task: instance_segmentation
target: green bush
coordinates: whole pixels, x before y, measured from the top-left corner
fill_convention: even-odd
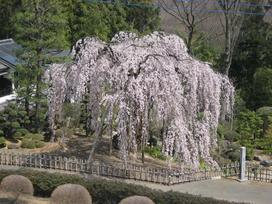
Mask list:
[[[239,161],[240,147],[242,146],[238,143],[230,142],[226,140],[219,140],[217,149],[213,150],[212,153],[213,158],[220,164],[224,164],[229,162],[232,161]]]
[[[219,124],[217,130],[217,134],[221,140],[224,136],[225,132],[225,127],[221,124]]]
[[[5,139],[4,137],[0,137],[0,148],[1,148],[6,146]]]
[[[240,157],[240,151],[236,150],[237,151],[233,151],[228,154],[228,158],[232,161],[234,162],[235,161],[239,161]]]
[[[39,148],[44,146],[44,142],[42,141],[44,138],[44,136],[40,134],[36,134],[28,133],[29,134],[25,135],[22,141],[22,148],[26,148],[30,149]]]
[[[252,161],[254,157],[254,149],[253,148],[249,148],[249,146],[246,150],[246,159]]]
[[[163,160],[166,160],[166,156],[162,154],[164,153],[161,152],[161,147],[157,146],[153,147],[147,147],[145,148],[145,152],[148,153],[151,157]]]
[[[206,39],[204,36],[206,35],[202,33],[201,33],[196,36],[196,39],[193,41],[191,49],[191,54],[193,54],[193,56],[203,61],[209,62],[213,64],[214,65],[216,65],[219,57],[218,53],[219,52],[215,50],[214,47],[210,46],[210,44]]]
[[[35,141],[35,146],[36,148],[40,148],[44,146],[46,144],[42,141]]]
[[[32,134],[29,133],[27,129],[26,129],[20,128],[22,129],[17,129],[15,133],[13,134],[13,138],[16,139],[22,139],[23,137],[26,138],[32,138]]]
[[[267,116],[272,115],[272,107],[267,106],[263,106],[265,107],[262,107],[256,110],[258,111],[256,111],[259,115],[263,116]]]
[[[0,111],[0,128],[3,132],[5,137],[12,137],[19,129],[26,128],[28,127],[29,123],[28,124],[29,119],[25,111],[22,110],[24,109],[17,104],[11,103],[7,105],[3,111]]]
[[[272,79],[271,81],[272,75],[272,71],[271,67],[267,67],[267,68],[258,68],[254,75],[253,88],[253,100],[254,108],[256,108],[266,106],[270,106],[272,103]]]
[[[23,136],[27,135],[29,132],[27,129],[20,128],[22,129],[18,129],[17,132],[18,132]]]
[[[238,141],[240,138],[241,137],[240,134],[235,131],[231,130],[227,131],[224,133],[224,138],[229,141],[234,142]]]
[[[21,133],[17,131],[17,132],[14,133],[13,136],[14,139],[22,139],[22,134]]]
[[[25,138],[22,140],[22,144],[21,147],[23,148],[32,149],[36,148],[36,146],[35,141],[34,141],[30,139]]]
[[[40,134],[34,134],[30,133],[26,135],[25,136],[24,138],[32,140],[36,140],[40,141],[44,139],[44,136]]]
[[[40,148],[44,146],[44,142],[41,141],[28,139],[24,138],[22,141],[22,143],[21,147],[23,148],[32,149],[36,148]]]
[[[268,136],[269,134],[269,132],[272,126],[272,107],[264,107],[260,108],[256,111],[258,115],[262,117],[263,123],[263,136]]]
[[[11,125],[12,128],[16,129],[20,128],[20,126],[19,122],[12,122]]]
[[[200,196],[183,193],[168,191],[170,192],[165,192],[157,190],[153,190],[149,188],[120,182],[95,178],[90,181],[84,179],[80,177],[72,175],[68,175],[56,173],[47,173],[43,172],[26,170],[10,171],[0,170],[0,180],[6,176],[12,174],[19,174],[29,178],[32,183],[34,187],[34,195],[37,196],[49,197],[55,188],[63,184],[69,183],[78,184],[84,186],[89,192],[92,196],[93,202],[95,204],[117,204],[123,199],[130,196],[136,195],[143,196],[147,196],[157,204],[222,204],[229,204],[230,202],[225,201],[221,201],[210,198],[200,197]]]

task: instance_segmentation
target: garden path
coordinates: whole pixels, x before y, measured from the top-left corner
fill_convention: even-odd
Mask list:
[[[212,197],[216,199],[232,201],[259,204],[272,204],[272,184],[268,183],[246,182],[239,182],[235,180],[229,179],[220,179],[218,180],[208,180],[181,184],[170,186],[164,186],[156,184],[129,180],[126,180],[127,183],[131,183],[135,184],[142,185],[155,189],[159,189],[165,191],[169,191],[169,190],[192,194],[196,195],[200,195],[204,197]]]

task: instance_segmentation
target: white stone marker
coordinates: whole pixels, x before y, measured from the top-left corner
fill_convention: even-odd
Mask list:
[[[246,147],[241,147],[240,150],[240,179],[239,177],[240,182],[246,181],[247,180],[245,175],[246,165]]]

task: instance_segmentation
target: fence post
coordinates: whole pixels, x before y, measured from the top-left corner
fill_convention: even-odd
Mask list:
[[[245,175],[246,165],[246,147],[241,147],[240,150],[240,174],[239,181],[242,182],[247,180]]]

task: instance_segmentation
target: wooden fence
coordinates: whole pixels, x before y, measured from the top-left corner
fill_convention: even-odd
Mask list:
[[[240,163],[238,162],[232,162],[234,163],[229,163],[221,166],[221,168],[223,176],[228,177],[236,177],[240,175]]]
[[[253,165],[248,162],[246,164],[246,177],[248,180],[261,182],[265,182],[272,183],[272,169],[268,168],[258,165]],[[239,177],[240,171],[240,166],[239,162],[234,162],[236,163],[227,164],[221,167],[221,169],[223,172],[223,176],[228,177]]]
[[[83,173],[100,176],[118,178],[127,179],[131,179],[169,185],[187,182],[197,181],[211,179],[215,177],[227,175],[228,176],[237,175],[237,167],[238,167],[237,163],[232,164],[224,166],[222,169],[214,169],[198,170],[187,169],[182,170],[162,168],[146,167],[139,165],[134,164],[130,164],[124,165],[123,163],[107,164],[96,161],[90,163],[86,160],[79,159],[75,158],[69,158],[57,156],[53,156],[41,154],[31,154],[27,155],[23,154],[8,153],[2,152],[0,155],[0,165],[5,165],[23,167],[30,167],[32,168],[65,171]]]
[[[250,180],[264,182],[272,183],[272,170],[268,168],[262,167],[258,165],[247,165],[246,172],[246,173],[248,180]]]

